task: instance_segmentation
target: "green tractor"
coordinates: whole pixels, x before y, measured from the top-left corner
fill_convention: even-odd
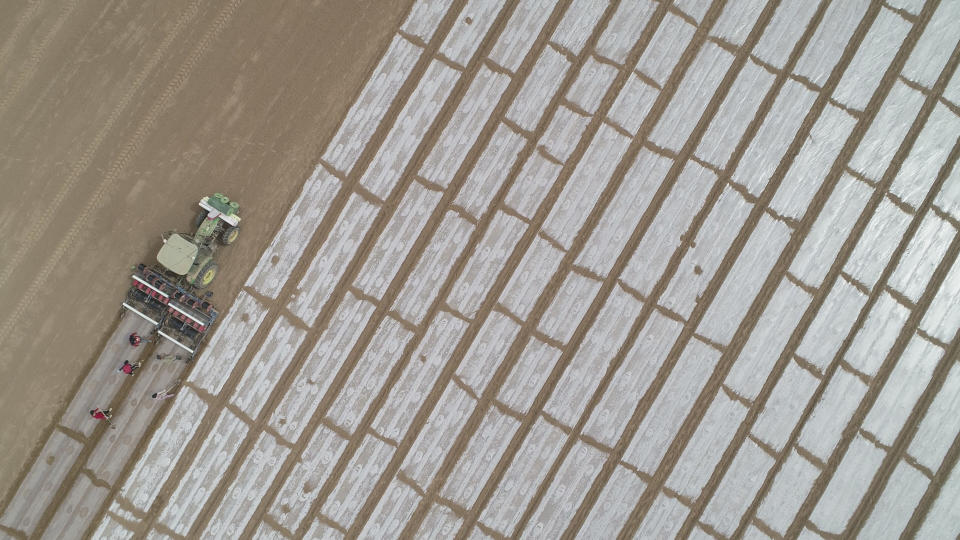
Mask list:
[[[239,233],[239,204],[219,192],[211,196],[202,198],[199,203],[201,209],[195,220],[196,232],[192,235],[170,232],[163,235],[164,244],[157,255],[157,260],[167,271],[180,276],[188,285],[198,288],[207,288],[217,275],[218,267],[213,258],[214,252],[219,245],[230,245],[237,240]]]

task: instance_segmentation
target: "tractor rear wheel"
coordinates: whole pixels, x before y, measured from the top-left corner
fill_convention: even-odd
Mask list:
[[[235,242],[238,237],[239,233],[239,227],[235,226],[230,226],[223,230],[220,235],[220,243],[224,245],[229,245]]]
[[[201,209],[197,214],[194,220],[193,224],[195,229],[202,225],[208,214],[207,210]]]
[[[194,286],[201,288],[205,288],[209,286],[217,275],[218,267],[214,261],[208,261],[202,268],[195,279]]]

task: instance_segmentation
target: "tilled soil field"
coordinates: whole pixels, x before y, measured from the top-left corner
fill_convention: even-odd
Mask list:
[[[4,136],[3,176],[24,178],[29,192],[3,202],[2,339],[9,411],[2,442],[10,441],[0,532],[15,537],[573,537],[955,537],[960,531],[960,368],[957,364],[960,284],[960,107],[959,2],[639,1],[460,0],[348,6],[327,2],[256,6],[237,1],[109,7],[96,17],[68,3],[12,6],[0,67],[5,65],[0,113],[16,129]],[[127,280],[119,270],[157,249],[144,239],[188,219],[197,198],[216,189],[242,202],[245,228],[240,246],[226,250],[216,297],[227,312],[192,365],[153,359],[174,349],[162,341],[133,351],[123,340],[130,331],[150,332],[141,319],[114,317]],[[88,407],[115,406],[116,431],[83,416]],[[159,404],[143,397],[182,376],[176,397]],[[146,363],[133,378],[115,373],[118,360],[135,355]]]

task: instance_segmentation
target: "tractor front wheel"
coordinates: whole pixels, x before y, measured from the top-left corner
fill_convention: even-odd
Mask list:
[[[212,261],[210,261],[204,265],[202,269],[198,274],[195,280],[194,286],[201,288],[205,288],[209,286],[217,275],[218,267],[216,263]]]
[[[224,245],[229,245],[235,242],[238,237],[239,233],[239,227],[231,226],[223,230],[220,235],[220,243]]]

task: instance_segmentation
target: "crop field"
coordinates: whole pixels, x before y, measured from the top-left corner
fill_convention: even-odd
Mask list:
[[[960,41],[958,0],[636,0],[416,0],[407,10],[296,190],[201,354],[191,365],[147,360],[137,377],[111,384],[117,431],[89,422],[87,385],[79,387],[0,507],[0,537],[193,538],[509,538],[799,538],[955,538],[960,532],[960,260]],[[89,381],[111,379],[128,333],[145,324],[125,316],[86,376]],[[158,404],[142,396],[182,376],[176,398]],[[161,341],[149,353],[174,352]]]

